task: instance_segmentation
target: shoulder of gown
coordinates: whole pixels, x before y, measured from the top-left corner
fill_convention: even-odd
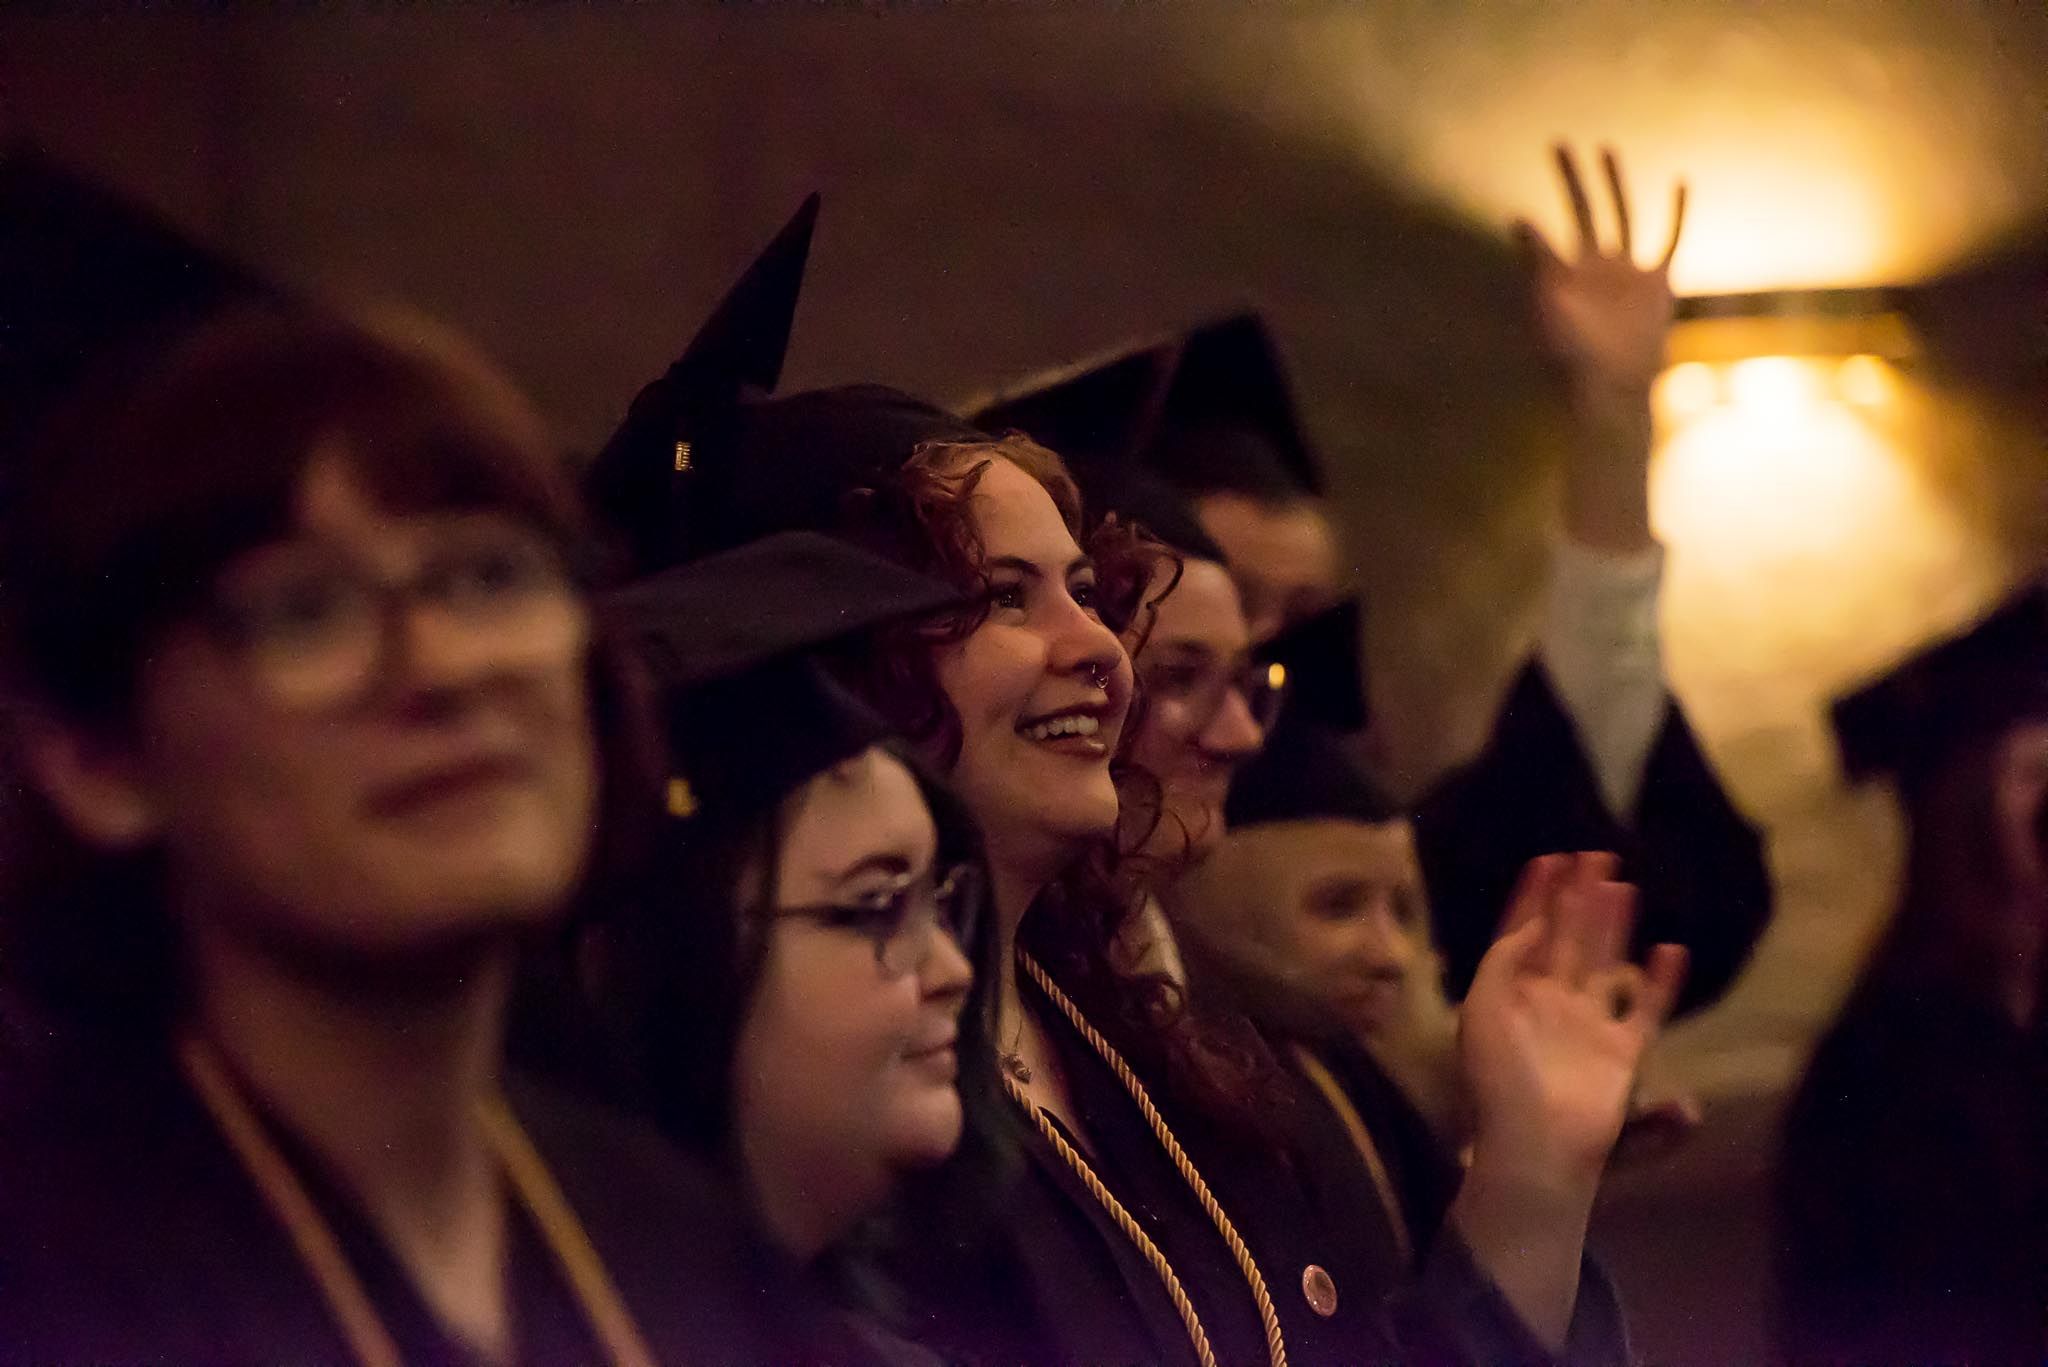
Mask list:
[[[1506,693],[1484,748],[1427,790],[1413,813],[1434,931],[1452,997],[1462,997],[1492,940],[1521,869],[1532,857],[1557,852],[1610,849],[1623,857],[1623,876],[1640,889],[1634,949],[1661,942],[1681,944],[1689,951],[1688,973],[1677,1010],[1683,1014],[1717,1001],[1746,963],[1771,916],[1773,896],[1761,834],[1735,807],[1675,700],[1671,700],[1648,759],[1636,808],[1625,822],[1608,810],[1582,739],[1541,662],[1531,658]]]

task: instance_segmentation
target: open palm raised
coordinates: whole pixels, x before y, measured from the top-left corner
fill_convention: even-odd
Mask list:
[[[1462,1009],[1460,1051],[1475,1106],[1477,1147],[1512,1153],[1517,1167],[1570,1181],[1599,1171],[1619,1135],[1642,1056],[1661,1031],[1684,975],[1685,951],[1673,945],[1657,945],[1643,970],[1626,960],[1634,911],[1634,888],[1613,880],[1618,864],[1612,854],[1548,855],[1527,866],[1503,932],[1482,962]]]
[[[1669,276],[1685,218],[1687,192],[1683,182],[1677,186],[1671,231],[1665,250],[1651,267],[1635,261],[1632,218],[1618,159],[1611,149],[1601,150],[1602,168],[1613,199],[1617,239],[1614,251],[1604,249],[1596,227],[1592,203],[1572,149],[1561,144],[1554,149],[1560,176],[1579,234],[1576,254],[1567,259],[1526,219],[1515,223],[1515,233],[1529,260],[1537,315],[1546,343],[1578,384],[1601,389],[1647,388],[1661,368],[1674,305]]]

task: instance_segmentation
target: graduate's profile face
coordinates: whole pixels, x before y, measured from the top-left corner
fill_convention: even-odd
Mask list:
[[[1355,1037],[1387,1031],[1404,1018],[1426,956],[1426,900],[1411,826],[1406,820],[1372,824],[1332,819],[1267,824],[1231,834],[1208,870],[1188,881],[1174,901],[1177,923],[1271,1007],[1298,1015],[1301,1024],[1340,1028]]]
[[[1148,851],[1170,857],[1201,857],[1213,848],[1224,832],[1224,804],[1232,775],[1263,745],[1264,733],[1242,680],[1249,666],[1250,639],[1233,582],[1222,564],[1192,557],[1182,566],[1179,582],[1157,602],[1155,613],[1138,646],[1136,669],[1147,699],[1139,727],[1132,739],[1130,759],[1160,783],[1163,811],[1148,838]]]
[[[740,1032],[734,1063],[735,1129],[748,1164],[774,1163],[790,1168],[838,1198],[849,1190],[879,1201],[896,1173],[942,1161],[958,1143],[963,1121],[956,1087],[958,1017],[973,978],[939,905],[921,905],[899,917],[876,914],[934,898],[940,875],[935,824],[916,781],[902,762],[874,747],[814,778],[784,803],[782,829],[763,967]]]
[[[961,745],[951,775],[954,786],[976,817],[994,850],[1064,846],[1113,831],[1119,802],[1110,771],[1131,697],[1131,667],[1121,645],[1099,614],[1095,569],[1078,546],[1046,489],[1015,463],[992,460],[972,496],[971,513],[983,550],[991,597],[986,617],[965,640],[941,648],[935,666],[941,687],[960,721]]]
[[[167,856],[176,903],[274,943],[367,963],[494,934],[559,912],[582,872],[596,811],[597,765],[587,690],[587,620],[583,602],[543,539],[512,517],[490,513],[391,513],[376,503],[342,454],[312,460],[296,496],[294,530],[227,562],[205,609],[167,629],[139,670],[131,739],[124,754],[100,763],[102,786],[127,804],[126,843],[158,845]]]
[[[1335,530],[1319,501],[1308,497],[1276,502],[1234,492],[1215,492],[1195,500],[1194,509],[1203,529],[1222,549],[1236,577],[1247,622],[1254,642],[1268,641],[1287,626],[1335,604],[1342,596],[1341,560]]]

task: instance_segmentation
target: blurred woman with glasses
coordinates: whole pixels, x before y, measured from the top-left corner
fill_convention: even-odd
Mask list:
[[[648,1131],[504,1073],[503,1036],[517,960],[600,883],[637,793],[630,720],[579,580],[575,502],[536,416],[505,383],[450,342],[350,323],[275,294],[87,183],[21,155],[0,163],[0,218],[19,257],[0,280],[7,392],[44,400],[31,418],[12,404],[3,589],[13,738],[32,783],[0,923],[7,1007],[30,1041],[0,1096],[0,1359],[11,1361],[615,1362],[782,1358],[808,1331],[803,1305],[774,1281],[711,1180]]]

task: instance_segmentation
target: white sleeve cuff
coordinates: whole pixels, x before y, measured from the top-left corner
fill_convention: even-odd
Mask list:
[[[1667,698],[1657,617],[1665,554],[1660,545],[1632,555],[1606,552],[1564,539],[1554,545],[1551,576],[1538,643],[1540,657],[1578,731],[1610,812],[1625,822],[1634,811],[1650,752],[1663,721]]]

